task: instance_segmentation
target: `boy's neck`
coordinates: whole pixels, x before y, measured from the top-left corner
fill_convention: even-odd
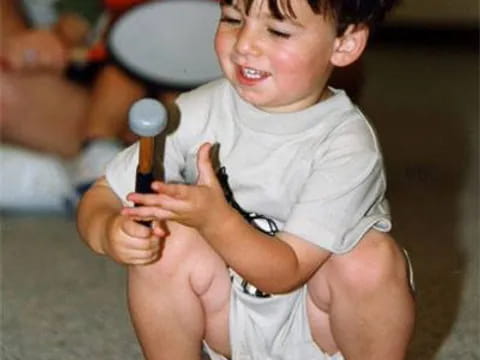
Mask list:
[[[326,86],[324,90],[320,96],[317,102],[318,103],[326,100],[333,96],[333,93],[331,89],[327,86]]]

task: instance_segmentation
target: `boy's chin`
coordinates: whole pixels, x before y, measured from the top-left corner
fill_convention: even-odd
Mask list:
[[[267,112],[273,113],[288,112],[289,110],[283,108],[288,108],[288,105],[283,104],[277,99],[273,95],[271,89],[270,90],[265,87],[255,86],[245,86],[239,83],[234,80],[230,80],[237,93],[241,99],[260,110]]]
[[[256,107],[263,107],[268,106],[269,101],[265,97],[264,92],[259,90],[260,89],[255,89],[251,87],[247,87],[237,84],[233,84],[239,96],[245,101]]]
[[[239,91],[238,92],[239,96],[246,102],[257,108],[261,110],[266,110],[269,106],[268,102],[263,101],[256,96],[253,96],[249,94],[244,94]]]

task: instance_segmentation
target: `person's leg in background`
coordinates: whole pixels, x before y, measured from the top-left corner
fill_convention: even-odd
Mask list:
[[[90,102],[82,128],[82,150],[76,162],[73,175],[75,184],[80,192],[84,191],[95,180],[102,175],[106,164],[126,145],[135,139],[128,135],[128,111],[132,104],[137,100],[146,95],[144,86],[115,66],[110,64],[105,66],[96,78],[90,97]]]
[[[81,132],[89,100],[89,93],[85,88],[70,82],[58,75],[49,73],[34,73],[30,74],[14,73],[6,73],[2,72],[0,84],[0,132],[2,142],[15,144],[37,151],[55,154],[67,158],[75,156],[80,151],[82,140]]]
[[[0,77],[0,134],[2,142],[12,143],[31,149],[67,157],[75,156],[80,149],[81,139],[81,126],[89,100],[88,91],[81,86],[71,82],[63,76],[63,70],[66,65],[65,50],[61,40],[53,31],[30,29],[21,13],[19,3],[9,0],[2,0],[0,4],[1,27],[0,32]]]
[[[0,59],[12,58],[16,66],[9,68],[3,64],[0,70],[0,136],[1,142],[19,147],[20,162],[27,162],[29,150],[35,163],[34,168],[39,169],[46,163],[67,162],[72,184],[80,193],[103,173],[106,163],[127,144],[132,142],[136,139],[128,130],[128,111],[133,102],[144,96],[146,92],[142,83],[131,77],[114,65],[105,65],[95,76],[93,82],[88,85],[80,84],[70,80],[64,73],[67,60],[57,55],[60,64],[54,66],[47,61],[53,53],[60,55],[62,48],[61,43],[54,34],[47,31],[40,33],[28,27],[12,0],[1,1],[2,19]],[[31,46],[37,55],[28,61],[24,56]],[[11,41],[18,36],[22,37],[22,42]],[[10,148],[7,155],[11,157],[14,151]],[[26,166],[22,169],[32,169],[32,166]],[[170,97],[167,101],[173,101],[174,97]],[[46,43],[49,47],[39,46]]]

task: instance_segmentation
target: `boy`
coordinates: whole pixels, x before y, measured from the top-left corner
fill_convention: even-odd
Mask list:
[[[100,180],[85,196],[80,206],[78,218],[80,233],[93,250],[128,266],[129,298],[131,316],[146,359],[199,360],[202,342],[212,359],[275,359],[298,360],[342,359],[395,360],[404,358],[414,322],[413,300],[409,288],[405,258],[392,238],[386,233],[390,228],[381,155],[373,132],[363,116],[342,91],[329,88],[326,84],[334,66],[347,66],[361,55],[368,38],[368,24],[381,17],[388,6],[383,1],[261,1],[226,0],[221,2],[221,15],[214,46],[225,77],[182,96],[177,100],[181,115],[179,127],[167,137],[164,162],[166,181],[152,184],[153,194],[134,194],[133,190],[138,146],[133,146],[114,160],[107,170],[106,179]],[[219,143],[220,170],[216,173],[209,155],[212,143]],[[153,219],[155,224],[151,229],[138,224],[134,219]],[[143,206],[129,208],[132,202]]]

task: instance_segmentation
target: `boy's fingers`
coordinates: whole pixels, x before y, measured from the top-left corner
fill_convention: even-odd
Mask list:
[[[203,143],[199,149],[197,155],[197,166],[199,174],[198,181],[197,179],[197,184],[202,185],[213,185],[216,181],[216,176],[213,168],[212,163],[210,156],[210,152],[213,146],[209,143]]]
[[[161,239],[157,236],[152,236],[150,239],[150,249],[154,251],[158,251],[160,248]]]
[[[126,261],[127,264],[132,265],[146,265],[152,263],[156,260],[158,259],[158,253],[148,257],[131,259],[128,261]]]
[[[137,260],[148,261],[153,258],[158,256],[160,251],[160,242],[158,237],[153,236],[148,239],[136,239],[142,241],[136,242],[130,241],[117,250],[117,258],[126,263],[130,263]]]
[[[125,221],[123,224],[123,231],[129,236],[133,236],[137,238],[146,238],[150,236],[152,232],[151,228],[149,228],[135,221]]]
[[[162,238],[166,236],[167,235],[167,231],[161,226],[154,226],[153,228],[153,232],[155,236]],[[160,240],[159,238],[159,242],[160,244]]]
[[[130,239],[130,240],[127,245],[129,250],[137,250],[141,251],[154,249],[159,247],[159,242],[154,240],[153,240],[152,236],[147,238],[142,238],[138,239],[134,238]]]
[[[139,219],[150,219],[154,218],[159,220],[174,219],[176,215],[172,212],[158,207],[150,206],[140,206],[133,208],[126,208],[122,210],[122,214],[131,217],[135,217]],[[147,229],[151,231],[148,227]]]
[[[158,249],[136,250],[128,249],[130,250],[125,251],[124,255],[123,256],[129,260],[126,261],[135,260],[141,260],[150,259],[150,258],[158,253]]]
[[[160,244],[164,239],[167,235],[168,232],[166,226],[165,222],[156,220],[152,220],[152,232],[153,232],[152,236],[158,239],[158,243]]]
[[[167,184],[159,181],[155,181],[152,185],[153,190],[157,192],[156,196],[160,195],[160,199],[162,199],[161,194],[177,199],[184,199],[188,197],[189,187],[185,185],[181,184]]]
[[[152,183],[152,189],[157,193],[147,194],[135,193],[131,193],[127,195],[127,200],[134,202],[135,204],[148,205],[162,205],[163,202],[171,198],[178,199],[183,199],[188,197],[188,186],[181,184],[166,184],[160,181],[156,181]]]

